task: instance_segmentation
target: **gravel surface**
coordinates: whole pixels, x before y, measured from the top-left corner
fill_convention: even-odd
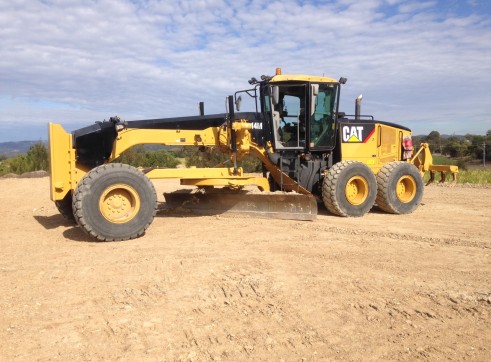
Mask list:
[[[423,360],[490,361],[491,354],[491,188],[427,186],[421,207],[409,215],[389,215],[375,209],[362,218],[342,218],[333,216],[322,210],[315,221],[307,222],[231,217],[226,215],[200,216],[160,212],[143,238],[124,242],[94,243],[77,227],[65,221],[49,199],[48,178],[0,179],[0,211],[2,232],[0,236],[0,355],[2,361],[63,360],[196,361],[228,361]],[[175,181],[156,181],[155,185],[162,202],[162,193],[179,187]]]

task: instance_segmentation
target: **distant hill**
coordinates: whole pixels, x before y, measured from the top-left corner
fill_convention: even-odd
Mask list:
[[[30,147],[37,143],[41,142],[47,145],[47,141],[41,141],[37,140],[39,141],[26,141],[10,142],[6,142],[0,143],[0,155],[2,155],[8,157],[14,157],[19,155],[28,151]]]

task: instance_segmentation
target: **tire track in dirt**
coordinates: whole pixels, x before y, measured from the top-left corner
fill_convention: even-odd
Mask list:
[[[288,357],[297,356],[299,360],[315,356],[318,349],[327,346],[327,341],[320,332],[303,320],[298,310],[291,304],[273,276],[266,272],[271,269],[269,265],[252,259],[247,266],[226,265],[215,271],[207,284],[203,285],[192,307],[183,309],[182,314],[187,316],[187,320],[181,325],[185,342],[181,345],[190,350],[188,354],[179,356],[179,359],[205,358],[211,360],[237,360],[261,358],[271,353]],[[236,324],[240,320],[244,321],[240,327]]]
[[[412,241],[438,245],[444,245],[461,246],[485,249],[491,249],[491,244],[484,240],[479,241],[477,240],[466,240],[459,238],[431,237],[423,236],[410,233],[400,233],[381,231],[367,231],[366,229],[356,228],[358,229],[350,228],[346,228],[317,224],[313,224],[305,225],[305,223],[296,223],[295,228],[303,229],[311,231],[325,232],[330,233],[344,235],[362,236],[366,239],[377,240],[384,238],[400,241]]]

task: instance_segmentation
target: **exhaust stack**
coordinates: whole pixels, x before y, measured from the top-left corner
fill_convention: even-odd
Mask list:
[[[355,103],[355,119],[357,120],[361,119],[360,118],[361,103],[363,96],[362,98],[362,94],[361,94],[356,98]]]

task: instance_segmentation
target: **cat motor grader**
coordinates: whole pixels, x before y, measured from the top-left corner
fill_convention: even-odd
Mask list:
[[[153,221],[158,205],[156,192],[151,179],[179,178],[181,185],[197,186],[195,190],[165,194],[166,203],[186,206],[198,212],[222,212],[229,211],[284,219],[313,220],[317,213],[317,201],[322,202],[330,213],[341,216],[362,216],[375,205],[387,213],[404,214],[414,211],[422,199],[424,186],[422,175],[429,170],[433,181],[434,172],[451,173],[456,179],[457,167],[434,165],[427,143],[413,151],[410,129],[393,123],[378,121],[371,116],[360,116],[359,108],[361,97],[357,98],[355,116],[348,116],[339,111],[341,85],[347,83],[345,78],[335,79],[317,76],[282,74],[278,67],[275,75],[249,79],[251,87],[227,97],[225,114],[204,115],[203,106],[198,116],[129,121],[116,117],[67,133],[60,124],[49,123],[50,169],[50,187],[51,197],[61,214],[76,221],[80,228],[95,239],[103,241],[125,240],[141,236]],[[131,147],[143,144],[155,144],[167,146],[196,146],[200,149],[217,148],[226,155],[227,161],[213,168],[140,169],[113,161]],[[256,157],[263,165],[263,174],[246,174],[240,165],[246,154]],[[254,109],[240,112],[243,97],[251,98]]]

